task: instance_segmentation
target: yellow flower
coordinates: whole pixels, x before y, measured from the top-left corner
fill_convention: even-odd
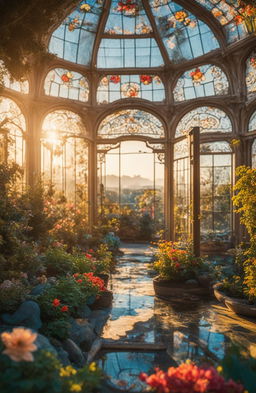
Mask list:
[[[34,343],[37,337],[37,334],[28,329],[22,328],[14,328],[11,333],[7,332],[2,333],[1,336],[2,341],[6,348],[3,353],[10,357],[14,361],[33,361],[34,359],[32,352],[36,351],[37,347]]]
[[[91,363],[89,367],[89,371],[94,372],[97,370],[97,367],[95,362]]]
[[[78,371],[71,366],[67,366],[66,368],[61,368],[59,374],[62,377],[68,377],[72,375],[75,375],[77,372]]]
[[[83,389],[82,388],[80,384],[72,384],[70,388],[70,391],[73,392],[79,392]]]
[[[218,366],[217,368],[217,372],[220,373],[224,370],[223,369],[222,366]]]

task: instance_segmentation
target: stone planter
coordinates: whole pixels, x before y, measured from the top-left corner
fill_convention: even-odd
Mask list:
[[[209,288],[202,287],[196,280],[188,280],[185,282],[180,282],[160,279],[158,276],[153,281],[154,290],[156,295],[160,297],[167,298],[172,301],[177,302],[189,302],[198,301],[202,298],[209,296],[210,294]]]
[[[228,309],[239,315],[256,318],[256,306],[248,304],[248,302],[244,299],[235,298],[227,296],[224,292],[221,291],[222,284],[220,283],[216,283],[213,288],[215,297],[217,298],[217,300],[225,304]]]
[[[113,298],[113,294],[112,291],[106,290],[107,291],[103,291],[101,294],[90,307],[94,310],[98,309],[102,309],[111,307]]]
[[[109,274],[105,273],[100,273],[96,275],[104,281],[104,284],[106,288],[107,288],[109,280],[109,276],[110,278]]]

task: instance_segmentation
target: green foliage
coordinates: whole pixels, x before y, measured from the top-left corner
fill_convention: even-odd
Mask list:
[[[95,260],[94,264],[95,268],[94,272],[96,275],[102,273],[108,273],[110,272],[113,265],[112,253],[108,250],[108,246],[105,244],[101,244],[97,250],[96,251],[94,256],[96,260]]]
[[[1,393],[50,393],[69,393],[73,391],[79,391],[82,393],[91,393],[100,386],[102,375],[101,370],[97,368],[95,364],[87,365],[82,368],[77,370],[70,366],[63,367],[55,355],[50,352],[40,350],[35,353],[33,362],[17,362],[13,361],[6,355],[0,353],[0,371],[1,375],[0,382],[0,389]]]
[[[54,248],[50,247],[46,252],[42,258],[42,260],[49,276],[61,276],[65,275],[69,273],[73,273],[77,270],[76,269],[75,265],[76,261],[75,257],[71,254],[65,251],[66,250],[62,247],[58,247]]]
[[[232,277],[226,278],[222,281],[222,288],[228,296],[240,298],[243,298],[244,296],[244,291],[243,278],[239,276],[233,275]]]
[[[41,333],[49,337],[52,337],[58,339],[62,341],[66,340],[69,336],[69,334],[70,324],[68,320],[64,318],[60,318],[52,321],[50,321],[43,323],[43,325],[40,330]]]
[[[13,313],[25,299],[29,291],[28,287],[24,285],[19,281],[20,282],[12,282],[8,280],[5,280],[0,286],[0,313],[4,312],[8,312]]]

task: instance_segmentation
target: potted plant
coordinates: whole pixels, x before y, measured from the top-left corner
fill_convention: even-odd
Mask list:
[[[200,258],[195,258],[190,248],[185,249],[179,249],[174,243],[165,241],[160,241],[155,252],[156,259],[154,263],[154,269],[157,271],[158,275],[153,281],[154,288],[156,296],[165,297],[176,302],[191,301],[197,301],[202,296],[209,295],[210,279],[209,272],[206,271],[209,269],[206,263]]]

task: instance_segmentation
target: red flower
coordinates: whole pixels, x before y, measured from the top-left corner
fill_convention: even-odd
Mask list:
[[[110,76],[110,82],[115,83],[115,84],[119,83],[121,79],[119,75],[114,75]]]
[[[89,249],[89,253],[93,253],[95,251],[93,249]]]
[[[85,253],[86,258],[91,259],[92,257],[92,255],[87,253],[86,255]]]
[[[181,263],[176,263],[175,266],[178,270],[179,269],[181,265],[179,264]]]
[[[78,283],[82,283],[82,279],[79,279],[75,281]]]
[[[76,273],[72,275],[74,276],[72,277],[77,278],[79,275],[79,273]]]
[[[140,80],[144,85],[148,85],[152,83],[152,76],[148,75],[142,75],[140,76]]]
[[[52,303],[52,304],[54,307],[58,307],[60,304],[60,300],[58,299],[54,299]]]
[[[62,312],[68,312],[69,309],[68,306],[63,306],[61,309]]]

